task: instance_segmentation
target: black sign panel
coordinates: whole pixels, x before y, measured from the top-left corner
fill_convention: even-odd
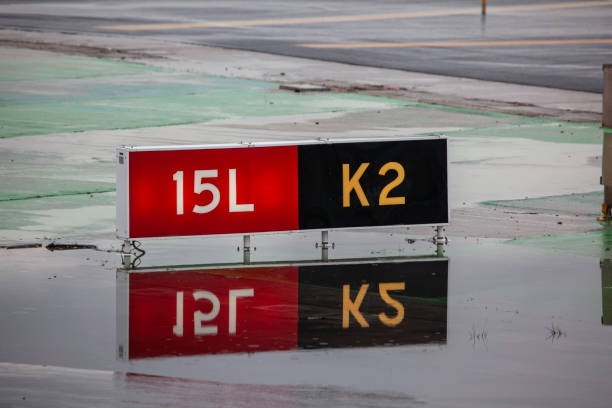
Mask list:
[[[396,140],[386,141],[303,145],[298,147],[299,213],[299,229],[310,229],[392,225],[444,224],[448,222],[447,139]]]
[[[409,344],[446,343],[448,276],[448,259],[439,259],[428,261],[370,263],[335,265],[321,265],[300,267],[298,294],[298,348],[358,347]]]

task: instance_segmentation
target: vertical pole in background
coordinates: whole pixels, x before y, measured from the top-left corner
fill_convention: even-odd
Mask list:
[[[486,0],[482,0],[481,17],[481,35],[484,36],[486,35]]]
[[[444,228],[441,226],[436,226],[435,231],[434,242],[436,246],[436,256],[443,256],[444,252],[444,244],[446,243],[446,239],[444,235]]]
[[[603,68],[604,89],[603,94],[602,125],[604,129],[602,159],[602,172],[601,183],[604,187],[604,201],[602,205],[602,217],[598,218],[599,221],[608,221],[612,220],[612,129],[612,64],[604,64]]]

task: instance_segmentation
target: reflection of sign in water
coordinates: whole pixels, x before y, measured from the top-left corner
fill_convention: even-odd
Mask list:
[[[127,308],[117,312],[127,314],[118,320],[118,332],[127,333],[125,341],[121,341],[124,352],[128,352],[129,358],[153,357],[167,355],[187,355],[232,352],[245,352],[294,348],[297,331],[297,268],[293,267],[275,268],[252,268],[170,272],[132,273],[120,277],[127,280],[127,293],[118,294],[118,298],[126,299]],[[118,290],[126,290],[125,286],[118,284]]]
[[[299,302],[299,328],[298,345],[302,348],[341,347],[442,342],[446,341],[446,303],[448,276],[448,260],[433,260],[408,262],[370,263],[359,263],[347,265],[325,265],[307,266],[300,268]]]
[[[117,175],[117,233],[123,238],[201,235],[407,224],[444,224],[448,222],[447,176],[447,146],[444,138],[372,141],[303,142],[297,145],[275,144],[145,148],[118,148]]]
[[[117,324],[119,357],[131,359],[163,356],[265,351],[302,348],[344,347],[430,343],[443,343],[446,339],[446,306],[448,261],[443,259],[394,262],[331,264],[324,265],[255,267],[166,272],[129,273],[118,271],[117,300]]]

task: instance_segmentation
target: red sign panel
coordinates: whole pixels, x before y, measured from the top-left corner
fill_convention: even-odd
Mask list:
[[[297,146],[281,146],[276,147],[184,150],[135,151],[129,153],[129,236],[134,238],[218,234],[269,231],[298,230]]]
[[[175,355],[209,354],[293,349],[297,347],[297,334],[298,272],[297,267],[257,268],[139,274],[129,274],[129,358],[142,358]]]

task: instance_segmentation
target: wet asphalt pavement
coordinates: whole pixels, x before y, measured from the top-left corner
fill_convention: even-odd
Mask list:
[[[352,0],[348,2],[322,1],[309,2],[287,1],[233,1],[220,3],[143,1],[139,2],[47,2],[15,3],[7,1],[0,5],[0,27],[79,33],[102,33],[110,35],[144,36],[174,41],[294,56],[353,64],[583,91],[602,92],[602,64],[609,63],[612,55],[612,7],[609,2],[542,1],[488,2],[487,17],[481,17],[479,1],[423,1],[409,2],[391,1],[377,2]],[[351,48],[356,44],[362,44],[361,48]],[[314,48],[322,45],[333,48]]]

